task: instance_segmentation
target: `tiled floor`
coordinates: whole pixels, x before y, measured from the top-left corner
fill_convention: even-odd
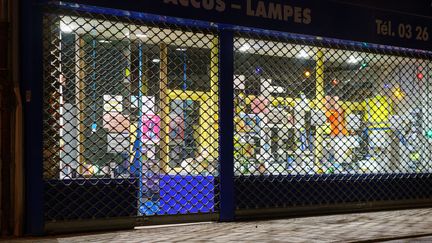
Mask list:
[[[135,230],[72,236],[60,236],[44,238],[9,240],[14,243],[45,242],[49,243],[54,242],[137,242],[353,242],[370,241],[411,242],[432,242],[432,209],[409,210],[355,214],[286,219],[249,222],[223,223],[208,223],[174,226],[140,228]]]

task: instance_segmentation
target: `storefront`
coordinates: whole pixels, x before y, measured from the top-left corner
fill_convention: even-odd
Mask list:
[[[323,213],[384,208],[424,206],[432,204],[432,166],[430,151],[432,143],[431,58],[429,33],[432,21],[427,18],[329,1],[244,1],[236,3],[221,0],[195,1],[122,1],[71,0],[67,1],[23,5],[23,38],[28,37],[31,43],[23,41],[23,49],[28,58],[24,62],[22,89],[26,98],[26,140],[28,232],[32,234],[106,228],[124,228],[147,224],[211,220],[231,221],[239,218],[291,214]],[[30,14],[31,6],[38,10]]]

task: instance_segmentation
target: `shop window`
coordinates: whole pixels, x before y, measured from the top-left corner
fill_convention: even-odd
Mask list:
[[[235,75],[244,77],[244,89],[239,89],[240,85],[235,87],[237,93],[243,93],[247,95],[260,95],[269,92],[272,96],[298,98],[301,94],[305,94],[308,99],[314,98],[315,92],[315,88],[314,69],[315,63],[313,59],[297,59],[296,57],[283,55],[279,56],[263,55],[239,51],[235,53],[236,62],[235,63]],[[266,85],[273,87],[274,88],[266,88]],[[239,65],[247,62],[248,65]]]
[[[84,179],[96,183],[100,179],[109,179],[135,181],[138,210],[137,215],[143,215],[212,212],[215,208],[213,199],[218,157],[218,40],[209,32],[193,32],[152,25],[119,22],[100,19],[91,19],[73,16],[49,16],[46,20],[51,23],[47,28],[44,57],[45,76],[44,91],[44,178],[48,181],[60,180],[66,185],[72,180],[80,181]],[[186,184],[195,189],[185,192],[186,188],[177,188],[173,183]],[[204,198],[199,206],[193,203],[194,197]],[[183,201],[184,197],[189,201],[186,205]]]
[[[170,89],[182,90],[201,91],[208,92],[210,89],[210,78],[209,74],[210,70],[210,50],[208,49],[177,47],[169,47],[168,65],[169,69],[169,83],[168,85]]]
[[[379,72],[381,72],[377,66],[370,66],[369,59],[366,54],[354,53],[357,55],[345,55],[345,54],[336,60],[330,58],[326,63],[324,72],[325,82],[325,94],[331,96],[338,96],[341,100],[345,101],[360,102],[366,98],[372,97],[377,87],[373,85],[380,82]]]
[[[429,124],[425,121],[430,112],[427,77],[430,67],[430,62],[416,58],[391,56],[378,52],[374,53],[309,46],[303,43],[293,44],[293,40],[260,38],[252,35],[249,39],[240,34],[235,40],[235,74],[234,78],[235,128],[234,134],[235,154],[235,171],[237,176],[264,175],[349,174],[402,173],[428,172],[429,154],[423,144],[429,144],[427,133]]]
[[[171,101],[170,106],[170,145],[170,165],[172,168],[187,167],[184,162],[189,159],[192,160],[197,157],[198,139],[199,135],[197,135],[199,123],[199,102],[195,102],[192,100],[181,100],[178,99]]]

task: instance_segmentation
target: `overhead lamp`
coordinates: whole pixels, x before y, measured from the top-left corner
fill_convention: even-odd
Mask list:
[[[307,78],[309,78],[311,76],[311,72],[307,70],[304,72],[304,76]]]
[[[159,63],[160,61],[160,59],[153,59],[152,62],[155,63]]]
[[[66,24],[62,22],[60,24],[60,30],[65,33],[71,33],[73,32],[73,28],[69,25]]]
[[[145,38],[149,37],[145,34],[139,33],[140,34],[135,34],[136,37],[141,38]]]
[[[347,59],[347,63],[354,64],[359,63],[357,62],[361,61],[361,58],[360,57],[350,56],[348,60]]]
[[[100,40],[97,42],[102,43],[110,43],[110,41],[106,40]]]
[[[308,58],[309,57],[308,53],[304,50],[303,49],[301,50],[300,51],[296,56],[296,57],[301,58]]]
[[[240,52],[245,52],[251,48],[251,46],[247,43],[246,43],[242,45],[239,49]]]
[[[126,36],[124,37],[130,38],[130,31],[128,30],[127,30],[122,33]]]
[[[176,48],[177,51],[186,51],[188,49],[184,48]]]

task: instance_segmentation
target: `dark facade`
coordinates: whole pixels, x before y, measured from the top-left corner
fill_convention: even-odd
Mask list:
[[[411,207],[431,206],[432,164],[429,151],[432,137],[430,92],[432,68],[429,36],[432,22],[426,14],[426,1],[407,9],[404,4],[324,1],[133,1],[71,0],[61,2],[23,1],[21,7],[21,92],[24,96],[24,139],[26,208],[26,233],[37,234],[108,228],[128,228],[139,225],[208,220],[231,221],[244,218],[331,213]]]

